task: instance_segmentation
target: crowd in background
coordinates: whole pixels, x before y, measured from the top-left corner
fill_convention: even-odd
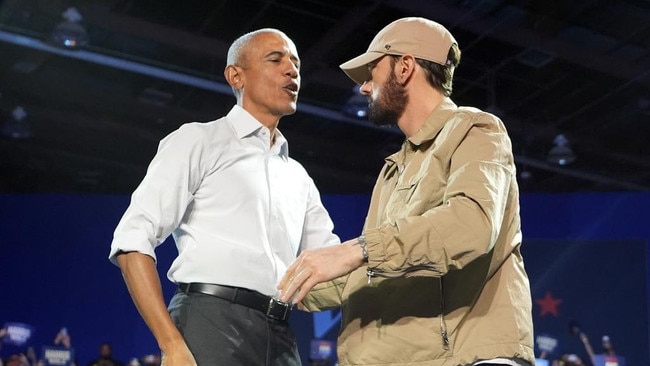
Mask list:
[[[579,338],[585,349],[588,359],[583,360],[577,353],[563,353],[557,357],[553,357],[553,355],[543,350],[537,358],[549,360],[549,366],[591,366],[599,364],[596,360],[597,356],[603,355],[612,358],[612,363],[607,363],[607,365],[619,366],[618,362],[614,363],[616,359],[617,355],[612,341],[608,335],[602,335],[601,342],[602,350],[599,354],[595,352],[587,336],[579,327],[576,323],[571,323],[569,327],[569,332]]]
[[[601,340],[602,353],[596,353],[587,336],[576,324],[571,324],[569,331],[580,339],[585,348],[588,359],[584,360],[576,353],[565,353],[555,356],[543,351],[537,357],[548,360],[550,366],[588,366],[596,364],[595,355],[617,356],[612,340],[608,335],[602,335]],[[161,358],[159,354],[150,354],[139,357],[132,357],[126,362],[113,358],[112,344],[105,342],[99,345],[97,358],[86,363],[86,366],[161,366]],[[5,357],[0,359],[0,366],[45,366],[46,362],[37,356],[34,347],[28,346],[23,349],[15,350]],[[66,328],[61,328],[54,338],[52,345],[70,349],[72,345],[72,339]],[[331,365],[331,360],[309,360],[310,365]],[[7,334],[6,328],[0,328],[0,351],[2,351],[2,340]],[[75,360],[70,366],[84,366]]]
[[[158,354],[150,354],[139,357],[132,357],[126,362],[113,358],[113,352],[111,343],[105,342],[99,345],[97,358],[84,364],[87,366],[161,366],[161,356]],[[43,358],[38,356],[33,346],[26,346],[24,347],[14,347],[8,352],[0,352],[0,366],[46,366],[47,362]],[[72,340],[70,335],[64,326],[57,333],[52,342],[52,346],[68,349],[72,349]],[[6,328],[0,328],[0,351],[2,351],[3,339],[8,336],[8,332]],[[68,366],[82,366],[85,365],[77,360],[73,360]]]

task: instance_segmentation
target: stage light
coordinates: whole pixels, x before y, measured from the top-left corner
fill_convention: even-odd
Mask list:
[[[12,110],[11,114],[2,125],[0,132],[4,137],[14,139],[25,139],[34,136],[29,123],[27,120],[27,113],[22,106],[17,106]]]
[[[70,7],[66,11],[62,13],[63,21],[56,25],[50,35],[50,41],[57,46],[69,49],[77,49],[86,46],[89,42],[89,37],[84,26],[80,24],[82,17],[78,10],[74,7]]]
[[[344,115],[358,119],[367,119],[368,115],[368,98],[361,93],[358,86],[353,88],[353,94],[347,101],[343,108],[342,112]]]
[[[550,163],[560,165],[562,166],[571,164],[576,160],[576,156],[570,146],[569,140],[562,134],[558,134],[554,139],[554,146],[549,152],[547,156],[547,161]]]

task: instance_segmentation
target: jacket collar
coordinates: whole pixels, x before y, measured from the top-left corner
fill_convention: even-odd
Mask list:
[[[418,146],[425,142],[429,141],[435,138],[445,124],[451,117],[457,108],[456,104],[449,98],[445,97],[437,107],[432,112],[427,118],[421,129],[408,139],[413,145]]]
[[[416,147],[427,141],[433,140],[451,117],[458,107],[449,97],[445,97],[441,102],[431,113],[427,118],[420,130],[406,140],[399,151],[389,156],[385,160],[387,165],[389,165],[387,173],[391,171],[391,167],[396,164],[396,162],[404,160],[405,149],[408,141],[415,147]]]

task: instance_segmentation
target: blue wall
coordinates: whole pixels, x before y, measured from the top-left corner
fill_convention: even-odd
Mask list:
[[[59,328],[67,326],[81,366],[96,356],[99,344],[104,341],[113,342],[115,355],[122,360],[157,352],[156,344],[134,307],[123,283],[119,270],[106,260],[113,229],[128,204],[127,196],[0,195],[0,322],[23,322],[36,327],[30,343],[38,348],[51,343]],[[628,357],[628,365],[650,364],[648,312],[650,274],[646,265],[650,256],[647,244],[650,238],[650,194],[615,194],[524,195],[521,200],[524,237],[524,253],[531,280],[534,299],[541,299],[548,292],[561,301],[555,314],[540,315],[540,305],[533,305],[536,330],[557,338],[563,351],[582,354],[583,348],[566,330],[568,320],[578,320],[598,352],[600,335],[611,335],[618,351]],[[363,196],[326,196],[322,198],[334,218],[337,233],[344,239],[356,236],[365,216],[368,198]],[[297,312],[291,321],[300,338],[301,351],[306,355],[315,332],[322,333],[324,338],[335,339],[337,321],[330,322],[335,326],[323,331],[323,322],[315,325],[311,315]],[[165,294],[169,297],[174,290],[164,277],[175,250],[170,240],[159,249],[159,269],[163,276]],[[14,350],[5,345],[2,356]],[[320,320],[337,314],[321,314]],[[575,286],[586,291],[575,291]]]

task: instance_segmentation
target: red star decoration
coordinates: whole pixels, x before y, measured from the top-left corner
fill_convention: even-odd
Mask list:
[[[553,298],[550,292],[547,291],[544,298],[540,299],[536,299],[535,301],[541,308],[540,312],[540,316],[544,316],[546,314],[551,314],[558,318],[558,306],[564,300]]]

